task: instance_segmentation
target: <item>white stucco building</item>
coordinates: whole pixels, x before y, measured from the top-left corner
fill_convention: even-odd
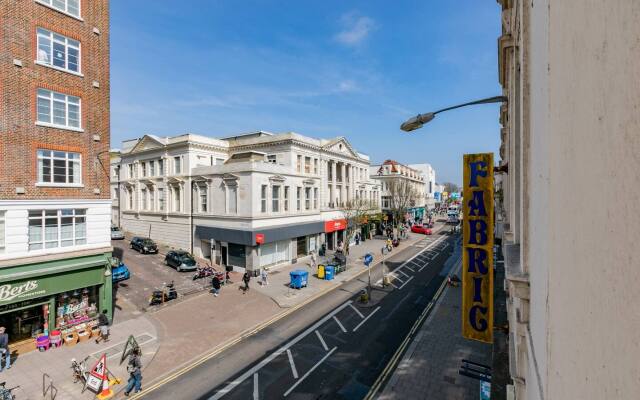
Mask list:
[[[353,149],[346,139],[341,137],[330,140],[314,139],[294,133],[273,134],[262,131],[228,138],[218,139],[190,134],[167,138],[146,135],[142,138],[124,142],[119,164],[111,165],[113,169],[121,168],[120,197],[120,222],[124,230],[140,235],[144,235],[177,248],[192,250],[196,255],[212,259],[215,263],[256,271],[262,267],[291,262],[316,250],[324,243],[330,250],[343,238],[346,222],[340,207],[354,199],[366,199],[375,207],[379,206],[381,192],[379,184],[369,178],[369,157]]]
[[[426,192],[425,177],[422,171],[399,163],[393,160],[386,160],[380,165],[370,166],[370,174],[371,178],[379,182],[382,188],[381,205],[381,210],[386,213],[391,213],[392,203],[390,189],[391,182],[406,182],[414,193],[409,200],[407,213],[411,219],[422,218],[425,213],[425,207],[427,199]]]
[[[506,398],[520,400],[589,399],[635,399],[640,397],[640,296],[640,256],[637,239],[640,235],[637,210],[640,200],[640,51],[640,3],[636,0],[600,1],[564,0],[499,0],[501,7],[502,34],[498,42],[499,80],[508,102],[502,105],[500,116],[502,145],[500,149],[501,166],[506,172],[500,179],[495,198],[501,203],[496,210],[503,246],[506,282],[496,282],[496,286],[507,288],[509,370],[510,380]],[[607,202],[598,201],[601,193],[607,193]]]
[[[435,205],[435,201],[434,194],[436,191],[436,173],[434,168],[430,164],[426,163],[420,164],[409,164],[408,167],[412,168],[420,172],[424,178],[424,182],[425,184],[424,188],[426,207],[429,209],[433,209]]]

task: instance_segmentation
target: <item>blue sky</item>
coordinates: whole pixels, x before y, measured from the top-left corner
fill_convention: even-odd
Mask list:
[[[497,151],[499,147],[498,105],[484,105],[443,113],[425,127],[410,134],[399,131],[399,124],[416,114],[471,100],[502,94],[497,79],[497,39],[500,33],[500,10],[497,2],[480,0],[363,1],[311,0],[285,1],[190,0],[179,2],[164,0],[112,0],[111,5],[111,147],[119,148],[122,140],[139,137],[144,134],[173,135],[189,132],[219,137],[257,130],[276,132],[294,131],[308,136],[327,138],[344,135],[359,151],[369,154],[374,164],[390,158],[403,163],[431,163],[436,170],[438,182],[452,181],[461,184],[462,153]]]

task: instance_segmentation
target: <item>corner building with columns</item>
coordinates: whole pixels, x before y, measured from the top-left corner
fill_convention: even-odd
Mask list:
[[[216,264],[256,272],[262,268],[295,262],[315,251],[323,244],[332,251],[339,241],[344,241],[347,224],[342,210],[351,200],[367,201],[373,211],[379,210],[381,189],[379,183],[369,178],[369,157],[356,151],[343,136],[328,140],[311,138],[295,133],[274,134],[261,131],[221,139],[189,134],[167,138],[161,138],[150,135],[124,143],[112,166],[112,173],[119,177],[112,182],[112,196],[119,199],[119,209],[114,211],[125,231],[146,236],[172,247],[185,249]]]

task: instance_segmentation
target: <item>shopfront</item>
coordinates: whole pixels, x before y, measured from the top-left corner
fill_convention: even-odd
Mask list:
[[[52,330],[70,331],[80,326],[86,328],[95,321],[99,312],[106,308],[110,317],[112,309],[111,277],[109,272],[108,253],[91,256],[60,260],[43,263],[5,267],[0,270],[0,326],[4,326],[9,336],[9,341],[12,351],[16,350],[21,353],[35,349],[35,340],[38,335],[47,334]]]
[[[325,221],[324,226],[324,230],[326,237],[327,250],[335,250],[339,242],[344,242],[345,236],[345,232],[347,225],[347,221],[344,219],[333,219],[335,220]]]

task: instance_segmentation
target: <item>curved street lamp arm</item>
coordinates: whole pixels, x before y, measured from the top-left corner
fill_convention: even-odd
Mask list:
[[[479,100],[458,105],[441,109],[432,113],[437,115],[438,113],[455,109],[467,106],[482,104],[495,103],[508,101],[506,96],[495,96],[488,98]]]

